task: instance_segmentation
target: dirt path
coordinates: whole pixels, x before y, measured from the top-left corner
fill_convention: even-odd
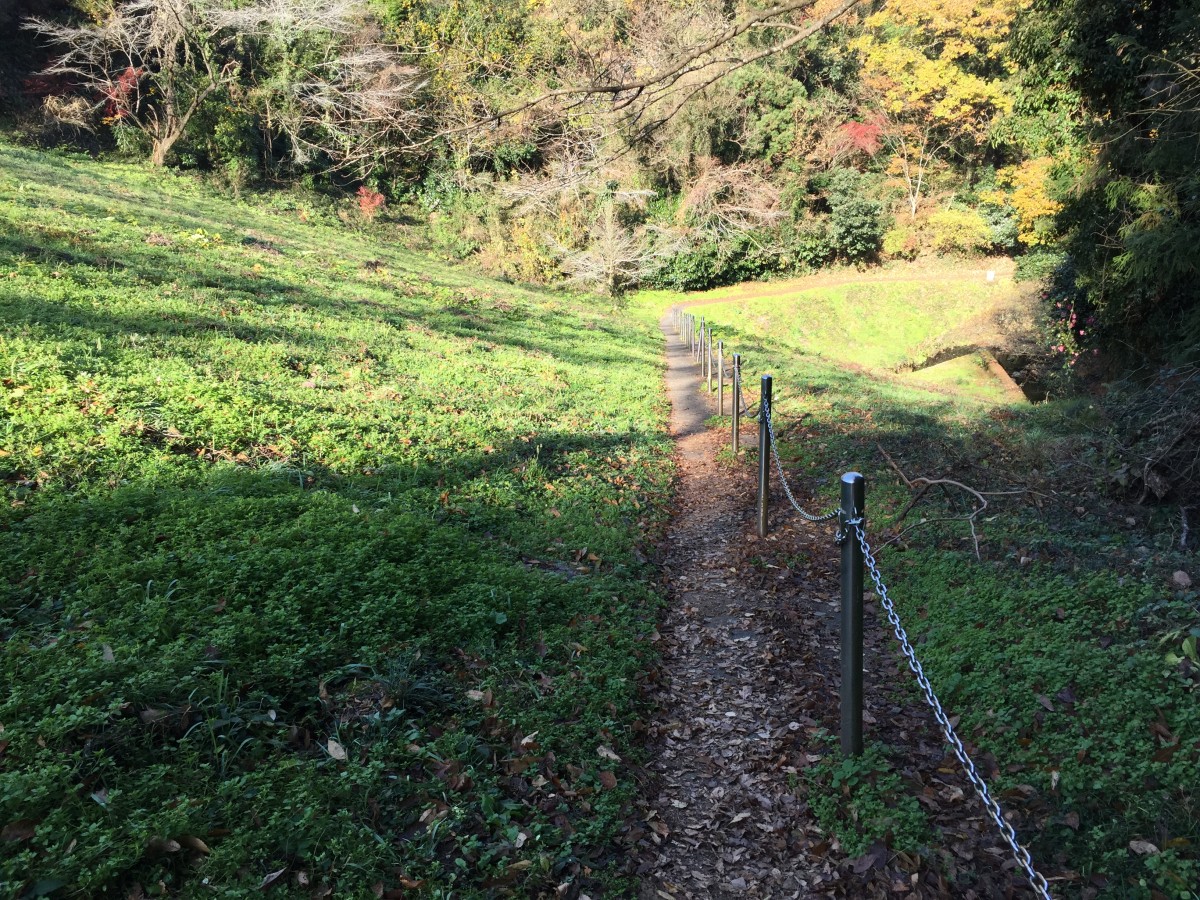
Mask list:
[[[778,599],[773,590],[747,577],[744,551],[754,524],[752,481],[745,468],[717,462],[717,450],[729,441],[725,431],[705,429],[705,420],[715,413],[715,403],[702,393],[690,351],[674,333],[667,318],[662,325],[667,336],[667,385],[672,405],[671,430],[677,440],[680,469],[676,517],[666,542],[663,569],[672,606],[664,624],[666,685],[660,698],[662,717],[650,730],[657,752],[651,768],[657,790],[645,800],[651,833],[641,860],[644,897],[706,897],[724,894],[777,898],[809,896],[830,869],[807,858],[802,846],[812,824],[805,808],[788,788],[788,760],[812,720],[796,712],[803,704],[803,688],[786,677],[789,648],[774,621]]]
[[[655,720],[648,725],[649,765],[636,819],[627,836],[641,883],[640,900],[705,897],[982,898],[1025,896],[964,778],[952,764],[925,708],[888,699],[903,673],[877,608],[868,595],[864,660],[868,738],[895,748],[893,764],[920,800],[933,834],[928,854],[895,853],[880,842],[853,860],[819,827],[806,802],[805,769],[834,749],[817,736],[838,731],[838,555],[831,526],[810,526],[774,500],[770,536],[762,541],[755,532],[753,466],[718,461],[718,451],[728,445],[728,430],[704,427],[716,404],[704,391],[689,350],[672,330],[669,312],[661,322],[667,345],[667,388],[672,406],[670,428],[677,442],[679,470],[674,519],[664,544],[661,568],[669,608],[660,627],[662,660]],[[747,444],[757,440],[753,421],[743,428]],[[816,507],[829,502],[799,495],[800,502]]]

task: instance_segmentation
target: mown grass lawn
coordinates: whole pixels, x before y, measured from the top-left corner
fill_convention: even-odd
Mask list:
[[[671,471],[661,388],[661,340],[654,328],[580,300],[480,280],[396,248],[387,226],[347,227],[320,201],[277,194],[234,201],[181,176],[0,146],[0,635],[0,823],[3,896],[249,896],[268,886],[279,896],[473,895],[510,889],[521,895],[613,877],[613,842],[634,787],[621,761],[631,753],[656,604],[643,545],[662,522]]]
[[[851,332],[837,355],[828,342],[813,341],[813,329],[830,329],[819,317],[789,328],[751,302],[699,308],[731,351],[745,354],[747,394],[756,398],[759,374],[775,374],[776,426],[786,467],[822,510],[837,503],[837,479],[843,471],[860,470],[868,477],[868,530],[877,548],[896,533],[892,526],[911,497],[878,449],[882,447],[912,476],[949,477],[983,490],[1021,492],[996,498],[979,522],[982,560],[977,560],[964,516],[974,504],[970,495],[932,496],[902,523],[906,529],[925,519],[959,518],[918,527],[878,554],[888,585],[935,687],[1000,798],[1038,859],[1064,876],[1054,887],[1065,896],[1196,898],[1200,887],[1200,805],[1196,791],[1200,761],[1200,702],[1192,657],[1200,630],[1200,601],[1195,590],[1171,585],[1172,572],[1195,561],[1175,549],[1177,509],[1132,508],[1103,493],[1105,421],[1101,404],[1085,399],[1031,407],[995,405],[970,395],[926,390],[897,378],[846,365],[855,360],[892,358],[900,348],[882,331]],[[891,292],[870,287],[861,297],[864,320],[889,304]],[[639,301],[646,310],[662,309],[673,297],[648,293]],[[897,688],[917,704],[915,684],[908,679]]]

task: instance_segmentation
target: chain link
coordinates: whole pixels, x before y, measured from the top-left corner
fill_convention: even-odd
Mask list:
[[[953,725],[941,705],[917,657],[893,603],[888,596],[887,589],[867,539],[862,517],[843,521],[843,532],[847,537],[852,532],[856,536],[878,596],[903,652],[912,671],[948,742],[992,819],[1000,831],[1035,892],[1043,900],[1052,900],[1047,881],[1036,869],[1028,851],[1019,841],[1013,827],[1005,818],[998,803],[991,795],[985,782],[967,753]]]
[[[840,515],[840,508],[835,508],[822,515],[815,515],[808,512],[797,502],[792,493],[778,453],[776,440],[773,428],[771,409],[771,404],[764,404],[761,414],[765,419],[769,437],[770,449],[784,492],[792,506],[803,519],[813,523],[821,523],[834,520]]]
[[[836,539],[839,545],[853,537],[857,538],[877,594],[912,672],[946,739],[983,804],[1026,876],[1034,891],[1041,900],[1053,900],[1047,881],[1035,868],[1031,855],[1019,841],[1014,828],[1007,820],[967,752],[953,725],[940,703],[925,673],[891,600],[866,535],[863,518],[856,516],[841,519]],[[771,404],[760,404],[759,416],[766,420],[771,452],[785,495],[798,514],[809,522],[822,523],[842,517],[841,509],[834,509],[822,515],[814,515],[806,511],[793,496],[779,455],[773,426]],[[751,406],[744,392],[743,382],[738,382],[738,397],[732,398],[748,413]],[[729,373],[732,381],[732,366]]]

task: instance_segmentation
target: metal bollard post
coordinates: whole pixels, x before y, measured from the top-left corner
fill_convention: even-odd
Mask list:
[[[717,341],[717,369],[718,391],[718,416],[724,416],[724,364],[723,341]]]
[[[773,378],[768,374],[761,377],[760,407],[759,414],[759,459],[758,482],[758,537],[766,537],[768,533],[769,475],[770,471],[769,462],[771,452],[768,419],[771,409]]]
[[[864,562],[862,550],[853,527],[847,524],[852,518],[862,517],[865,507],[865,478],[856,471],[843,474],[841,481],[841,692],[840,700],[841,722],[840,744],[844,756],[857,756],[863,753],[863,602]]]
[[[709,326],[708,333],[708,365],[704,367],[704,378],[708,378],[708,391],[711,395],[713,391],[713,331],[712,326]]]
[[[738,455],[740,447],[741,388],[741,355],[736,353],[733,355],[732,396],[732,450],[735,457]]]

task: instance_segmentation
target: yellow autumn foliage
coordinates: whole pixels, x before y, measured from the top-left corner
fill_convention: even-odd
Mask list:
[[[1053,217],[1062,209],[1062,204],[1051,197],[1048,191],[1049,176],[1056,161],[1051,157],[1042,157],[1001,169],[997,174],[997,183],[1000,189],[984,193],[981,198],[986,202],[1012,208],[1018,216],[1018,238],[1027,245],[1034,246],[1050,243],[1053,237]]]

